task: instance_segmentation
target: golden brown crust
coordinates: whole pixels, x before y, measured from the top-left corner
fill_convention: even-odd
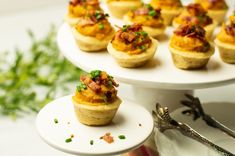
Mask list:
[[[201,4],[204,9],[209,10],[227,10],[228,8],[227,4],[226,4],[225,0],[195,0],[195,2]]]
[[[183,7],[182,4],[180,0],[151,0],[150,4],[155,8],[159,8],[169,10],[174,9],[172,10],[178,9]]]

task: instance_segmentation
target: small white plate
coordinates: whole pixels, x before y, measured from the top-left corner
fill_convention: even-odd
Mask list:
[[[183,135],[179,132],[174,130],[168,130],[163,133],[159,132],[155,135],[155,138],[158,150],[161,156],[173,156],[177,155],[184,156],[212,156],[211,153],[213,153],[213,156],[218,155],[210,149],[209,149],[204,145]],[[207,125],[202,119],[198,119],[195,121],[193,121],[192,117],[184,115],[180,112],[188,108],[184,107],[179,109],[178,109],[171,113],[171,116],[178,121],[185,123],[210,140],[215,143],[231,152],[234,152],[235,143],[234,139],[230,138],[230,137],[219,130],[211,127]],[[204,111],[209,114],[225,125],[235,131],[235,120],[234,115],[235,111],[235,103],[218,102],[214,103],[209,103],[203,104]]]
[[[120,106],[118,111],[111,124],[106,126],[96,127],[87,126],[82,124],[78,121],[76,117],[73,109],[73,105],[71,99],[71,95],[70,95],[55,100],[45,106],[39,113],[36,120],[36,126],[39,133],[42,139],[47,143],[53,147],[64,152],[79,155],[111,155],[123,153],[138,147],[146,141],[153,131],[154,126],[152,117],[150,113],[141,106],[133,103],[130,101],[124,100]],[[108,132],[110,132],[114,139],[113,143],[110,144],[99,138]],[[70,137],[71,134],[73,134],[72,142],[66,144],[65,140]],[[125,135],[126,139],[119,139],[118,135]],[[58,119],[58,123],[56,124],[53,119]],[[90,144],[90,140],[94,141],[93,145]]]

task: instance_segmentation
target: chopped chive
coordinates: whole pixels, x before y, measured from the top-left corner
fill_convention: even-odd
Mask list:
[[[143,45],[142,44],[139,48],[142,50],[145,50],[147,48]]]
[[[119,135],[118,138],[121,139],[126,139],[125,135]]]
[[[87,89],[87,87],[82,81],[81,84],[80,82],[76,88],[78,92],[80,92],[84,89]]]
[[[67,143],[72,142],[72,138],[68,138],[64,141]]]
[[[129,25],[123,25],[122,31],[124,32],[128,31],[126,30],[131,26]]]
[[[101,72],[100,70],[94,70],[90,72],[90,76],[93,80],[94,79],[100,76]]]
[[[90,140],[90,145],[93,145],[94,143],[94,141],[92,140]]]
[[[55,125],[56,124],[58,123],[58,119],[56,117],[54,120]]]
[[[99,29],[104,29],[104,24],[103,23],[99,23]]]
[[[145,6],[149,9],[147,10],[153,10],[153,7],[149,4],[148,4]]]
[[[151,10],[151,12],[150,10],[148,14],[153,17],[157,15],[155,14],[157,14],[155,10]]]
[[[107,17],[109,17],[109,14],[107,13],[103,14]]]

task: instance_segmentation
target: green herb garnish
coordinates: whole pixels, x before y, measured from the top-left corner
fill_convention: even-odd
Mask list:
[[[129,25],[123,25],[122,31],[124,32],[128,31],[126,30],[131,26]]]
[[[157,15],[155,14],[157,14],[155,10],[150,10],[148,14],[153,17]]]
[[[80,82],[78,86],[76,88],[78,92],[80,92],[85,89],[87,89],[87,86],[82,82]]]
[[[122,140],[122,139],[126,139],[125,135],[119,135],[118,138]]]
[[[15,119],[16,118],[23,115],[28,114],[33,111],[34,112],[38,112],[46,104],[52,100],[57,96],[62,96],[68,94],[71,90],[68,88],[72,88],[79,78],[81,70],[74,66],[63,57],[61,56],[60,51],[58,47],[56,42],[56,38],[57,30],[53,26],[46,36],[41,39],[37,39],[32,31],[28,31],[29,36],[31,41],[30,47],[25,51],[17,49],[10,53],[15,55],[12,57],[7,53],[0,52],[0,115],[4,115],[9,116]],[[10,61],[6,61],[8,57],[10,57]],[[38,87],[40,90],[39,92]]]
[[[54,120],[55,125],[56,124],[58,123],[58,119],[56,117]]]
[[[100,76],[101,72],[100,70],[94,70],[90,72],[90,76],[93,80],[94,79]]]
[[[103,23],[99,23],[99,29],[104,29],[104,24]]]
[[[90,145],[93,145],[94,143],[94,141],[92,140],[90,140]]]
[[[142,44],[139,48],[142,50],[145,50],[147,48],[143,45]]]
[[[95,14],[96,20],[99,20],[103,18],[102,13],[100,11],[96,10]]]
[[[149,9],[147,10],[153,10],[153,7],[149,4],[148,4],[145,6]]]
[[[68,138],[64,141],[67,143],[68,143],[72,142],[72,138]]]

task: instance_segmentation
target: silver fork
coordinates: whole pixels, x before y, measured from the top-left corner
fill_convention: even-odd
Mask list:
[[[181,113],[186,114],[194,115],[193,120],[195,120],[201,117],[206,123],[208,125],[212,127],[220,129],[222,131],[228,135],[235,139],[235,132],[230,129],[218,121],[214,118],[204,112],[203,108],[200,101],[198,97],[193,97],[192,95],[186,94],[184,95],[189,99],[185,100],[182,100],[181,103],[190,108],[187,110],[185,110]]]
[[[169,129],[173,129],[177,130],[185,136],[189,137],[205,145],[219,153],[224,156],[235,156],[235,155],[223,148],[213,143],[209,140],[203,136],[201,135],[189,126],[183,123],[177,121],[170,117],[168,109],[167,107],[164,108],[159,104],[157,102],[156,107],[156,111],[152,111],[152,113],[156,127],[162,132]]]

